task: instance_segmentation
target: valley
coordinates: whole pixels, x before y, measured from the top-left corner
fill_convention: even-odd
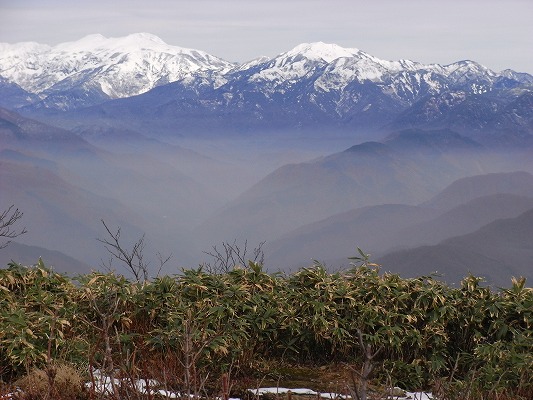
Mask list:
[[[425,64],[410,60],[384,61],[361,50],[319,42],[302,44],[273,58],[265,57],[238,65],[200,51],[168,45],[153,34],[135,34],[116,39],[95,35],[53,47],[33,43],[0,45],[0,203],[5,209],[13,203],[23,211],[28,233],[0,253],[3,265],[16,258],[32,263],[20,254],[40,255],[60,272],[75,273],[89,268],[121,270],[99,240],[107,235],[101,220],[120,233],[126,247],[145,235],[145,254],[152,274],[170,274],[211,261],[207,252],[223,243],[247,243],[250,248],[263,243],[266,270],[289,272],[321,260],[331,271],[349,267],[349,259],[359,246],[387,270],[407,276],[436,273],[449,283],[455,283],[469,272],[486,277],[489,285],[504,285],[515,275],[533,279],[530,263],[532,252],[529,212],[533,207],[533,76],[510,70],[495,72],[473,61],[461,61],[447,65]],[[159,271],[158,254],[172,259]]]

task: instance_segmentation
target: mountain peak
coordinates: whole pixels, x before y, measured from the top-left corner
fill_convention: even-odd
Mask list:
[[[130,39],[134,39],[138,40],[147,41],[163,44],[166,44],[163,40],[156,35],[150,33],[144,32],[140,32],[138,33],[134,33],[126,36],[126,38]]]
[[[42,47],[34,43],[16,45],[0,44],[0,75],[2,79],[2,104],[29,104],[32,109],[54,108],[60,110],[81,109],[113,99],[135,96],[169,83],[176,83],[168,96],[180,87],[180,95],[164,101],[174,101],[178,109],[188,115],[189,109],[179,96],[184,96],[203,112],[227,110],[237,107],[269,125],[271,116],[276,115],[276,121],[294,127],[314,126],[320,121],[361,129],[387,124],[386,129],[400,130],[408,127],[449,128],[469,137],[490,125],[496,137],[503,137],[508,125],[531,132],[529,97],[516,104],[516,112],[503,107],[532,86],[533,76],[507,71],[501,76],[474,62],[465,60],[450,65],[424,64],[408,60],[386,61],[360,50],[323,42],[303,43],[272,58],[261,58],[242,64],[231,63],[202,51],[169,45],[155,35],[141,32],[110,39],[100,34],[90,35],[75,42],[64,43],[53,47]],[[505,100],[495,108],[491,105],[489,96],[467,97],[491,92],[495,97],[504,90]],[[24,97],[22,89],[35,97]],[[533,140],[525,136],[524,141]]]
[[[21,42],[13,44],[2,42],[0,42],[0,59],[5,57],[16,56],[23,58],[28,54],[33,54],[45,52],[50,50],[50,46],[35,42],[29,41],[27,42]]]
[[[466,73],[475,74],[482,74],[493,77],[497,75],[496,73],[483,65],[477,62],[469,60],[464,60],[456,62],[447,65],[443,67],[448,73],[453,74],[468,74]]]
[[[295,47],[291,50],[283,54],[285,56],[292,57],[302,55],[311,60],[319,61],[321,60],[329,63],[339,58],[348,57],[352,57],[360,52],[355,48],[344,48],[338,45],[321,42],[315,42],[313,43],[303,43]]]
[[[68,85],[73,86],[85,93],[96,93],[96,100],[127,97],[143,93],[157,86],[182,79],[197,71],[220,71],[232,68],[233,64],[199,50],[190,49],[169,45],[157,36],[149,33],[135,33],[121,37],[106,37],[100,34],[92,34],[75,41],[62,43],[52,47],[39,45],[35,43],[24,43],[20,45],[0,45],[0,72],[4,78],[16,83],[26,91],[40,94],[46,91],[45,96],[62,93]],[[60,99],[60,109],[67,109],[73,105],[66,106]],[[86,104],[84,99],[81,104]]]
[[[153,49],[170,48],[182,50],[181,48],[167,45],[164,41],[154,34],[144,33],[135,33],[121,37],[106,37],[100,34],[91,34],[75,41],[58,44],[54,49],[61,51],[95,51],[105,49],[115,49],[123,51],[132,51],[144,48]]]

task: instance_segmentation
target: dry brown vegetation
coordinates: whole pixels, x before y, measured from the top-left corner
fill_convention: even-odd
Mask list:
[[[110,377],[132,382],[141,379],[156,379],[158,388],[177,391],[187,396],[215,396],[221,393],[223,376],[228,377],[231,395],[242,395],[245,388],[267,383],[302,386],[319,391],[336,391],[354,395],[386,392],[386,388],[396,386],[413,390],[432,390],[441,399],[530,399],[533,391],[533,290],[527,287],[524,279],[513,279],[509,288],[494,290],[483,286],[481,279],[468,275],[457,289],[429,277],[407,279],[384,273],[361,256],[362,264],[344,272],[331,273],[318,264],[289,275],[266,273],[257,262],[220,273],[205,272],[202,268],[185,270],[181,274],[133,282],[118,274],[97,272],[74,279],[52,272],[40,261],[34,268],[13,264],[0,271],[0,377],[4,384],[4,392],[15,383],[21,387],[28,399],[53,399],[96,398],[96,393],[83,390],[75,393],[81,382],[91,382],[93,368],[98,368]],[[142,398],[122,386],[112,389],[111,398]]]

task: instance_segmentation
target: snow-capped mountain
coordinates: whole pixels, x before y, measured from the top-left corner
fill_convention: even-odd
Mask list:
[[[74,42],[63,43],[53,47],[36,43],[0,44],[0,75],[17,84],[25,90],[38,95],[44,99],[62,94],[68,98],[68,91],[82,92],[88,96],[92,93],[99,93],[102,99],[123,98],[143,93],[157,86],[186,78],[192,74],[228,71],[234,64],[201,51],[168,45],[156,36],[146,33],[139,33],[119,38],[107,38],[101,35],[90,35]],[[69,108],[67,103],[59,101],[58,108]],[[49,101],[50,108],[55,105]]]
[[[238,65],[200,51],[167,45],[156,36],[144,33],[118,38],[106,38],[100,35],[90,35],[80,40],[51,47],[34,43],[0,44],[0,76],[4,83],[0,90],[5,96],[3,103],[9,109],[9,95],[17,93],[11,104],[12,110],[23,107],[28,112],[54,110],[77,110],[77,115],[105,115],[114,120],[128,118],[130,127],[137,121],[149,121],[150,127],[164,129],[178,126],[185,130],[226,129],[241,131],[278,129],[338,129],[348,131],[393,126],[397,129],[421,126],[429,128],[457,128],[455,115],[460,115],[460,132],[502,130],[502,120],[507,131],[517,124],[528,135],[533,133],[533,110],[522,106],[513,114],[510,103],[533,92],[533,76],[509,70],[495,72],[473,61],[461,61],[447,65],[424,64],[409,60],[389,61],[380,59],[361,50],[321,42],[301,44],[272,58],[263,57]],[[7,83],[11,84],[10,92],[3,90]],[[503,111],[513,118],[502,116]]]
[[[470,61],[463,61],[444,66],[437,64],[426,65],[408,60],[392,61],[383,60],[357,49],[348,49],[332,44],[320,43],[302,44],[287,52],[246,69],[241,69],[236,73],[229,72],[226,76],[232,76],[227,84],[234,88],[238,83],[247,90],[253,87],[263,92],[284,94],[300,90],[300,96],[307,96],[310,102],[319,105],[314,96],[326,93],[331,94],[357,91],[354,85],[366,85],[375,86],[384,95],[406,104],[410,104],[424,95],[438,93],[444,90],[461,88],[473,93],[481,93],[492,90],[492,86],[500,79],[511,76],[509,73],[499,74],[477,63]],[[512,79],[527,81],[529,76],[512,75]],[[347,96],[339,96],[337,104],[348,101]],[[342,109],[337,109],[337,114],[342,115]],[[371,106],[370,102],[365,102],[363,106]],[[353,103],[360,99],[352,98]]]

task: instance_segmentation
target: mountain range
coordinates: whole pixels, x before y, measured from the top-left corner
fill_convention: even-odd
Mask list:
[[[533,258],[533,247],[530,242],[533,234],[533,208],[513,218],[506,218],[498,219],[468,234],[454,236],[442,241],[435,245],[425,245],[414,248],[392,252],[375,260],[384,266],[392,266],[395,272],[399,273],[403,276],[412,277],[423,275],[438,274],[446,280],[457,284],[466,272],[482,277],[489,283],[495,286],[504,287],[509,286],[509,277],[526,277],[530,282],[533,278],[531,262]]]
[[[2,263],[14,257],[25,261],[39,254],[62,271],[83,271],[109,265],[109,255],[97,239],[105,235],[101,220],[121,231],[126,247],[145,234],[147,257],[153,270],[157,270],[158,254],[174,256],[164,273],[206,261],[207,251],[221,242],[258,244],[265,241],[266,268],[288,270],[320,260],[334,268],[345,264],[357,246],[370,253],[388,270],[405,274],[438,272],[453,283],[470,271],[487,276],[491,284],[506,284],[509,276],[519,273],[533,279],[527,263],[531,248],[522,241],[532,238],[527,226],[533,206],[533,76],[509,70],[495,72],[473,61],[461,61],[447,65],[424,64],[409,60],[385,61],[357,49],[318,42],[299,45],[274,57],[263,57],[243,63],[233,63],[197,50],[168,45],[154,35],[143,33],[114,39],[93,34],[78,41],[51,46],[34,43],[0,44],[0,208],[14,204],[23,211],[28,233],[0,253]],[[446,262],[449,252],[454,252],[448,267]],[[501,250],[500,256],[486,246]],[[511,249],[503,251],[498,241]],[[523,232],[525,239],[511,232]]]
[[[411,277],[436,273],[443,275],[448,281],[456,283],[468,272],[485,277],[491,284],[506,285],[510,275],[532,277],[531,258],[532,244],[523,244],[530,239],[530,233],[519,225],[527,226],[528,222],[521,222],[521,215],[533,209],[533,175],[522,172],[477,175],[457,180],[439,192],[429,200],[417,205],[385,204],[355,208],[300,227],[279,237],[266,245],[270,261],[275,265],[283,264],[292,268],[302,267],[316,259],[331,266],[348,265],[348,257],[356,254],[356,247],[360,247],[372,255],[372,259],[382,265],[383,269]],[[507,230],[497,228],[495,221],[511,221]],[[492,233],[488,236],[481,236],[487,230]],[[456,251],[449,248],[451,242]],[[510,252],[514,252],[513,257],[508,257]],[[491,262],[487,263],[489,253]],[[494,268],[499,261],[500,267]]]
[[[211,131],[244,133],[268,131],[324,131],[351,134],[366,131],[390,132],[409,128],[451,129],[485,144],[530,144],[533,130],[533,76],[509,70],[495,72],[473,61],[461,61],[447,65],[425,64],[409,60],[385,61],[358,49],[319,42],[303,44],[271,58],[263,57],[241,64],[229,62],[201,51],[167,45],[155,35],[141,33],[119,38],[106,38],[100,35],[90,35],[78,41],[60,44],[52,47],[35,43],[0,44],[0,91],[3,106],[30,115],[37,115],[67,126],[91,123],[100,127],[112,125],[157,135],[199,135]]]

